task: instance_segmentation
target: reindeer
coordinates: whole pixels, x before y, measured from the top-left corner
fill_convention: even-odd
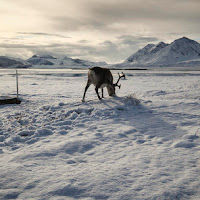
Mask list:
[[[125,78],[125,75],[122,71],[122,75],[119,75],[119,73],[118,73],[119,77],[116,83],[114,85],[113,82],[113,78],[112,74],[109,69],[98,67],[94,67],[90,69],[89,70],[88,75],[88,79],[87,84],[85,88],[85,89],[82,101],[84,102],[85,100],[85,96],[88,89],[91,84],[92,84],[95,86],[95,90],[98,97],[100,99],[104,98],[103,93],[103,88],[106,87],[108,92],[109,96],[114,96],[115,94],[115,87],[121,87],[121,85],[118,85],[119,80],[123,77]],[[101,88],[102,93],[102,97],[99,96],[98,89]]]

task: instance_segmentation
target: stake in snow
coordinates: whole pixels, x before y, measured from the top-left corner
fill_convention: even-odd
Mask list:
[[[18,80],[18,73],[16,69],[16,85],[17,97],[18,99],[19,93]]]
[[[102,98],[104,97],[103,94],[103,88],[106,87],[108,92],[109,96],[114,96],[115,94],[115,88],[116,86],[120,88],[121,86],[122,85],[118,85],[119,80],[123,77],[125,78],[125,75],[122,71],[122,75],[119,75],[119,73],[118,73],[119,77],[116,83],[114,85],[113,81],[113,77],[112,74],[109,69],[98,67],[94,67],[90,69],[89,70],[88,75],[88,79],[87,84],[85,88],[85,89],[82,101],[84,102],[85,100],[85,96],[88,89],[91,84],[92,84],[95,86],[95,90],[97,95],[100,100],[101,98],[98,92],[98,89],[101,88],[102,92]]]

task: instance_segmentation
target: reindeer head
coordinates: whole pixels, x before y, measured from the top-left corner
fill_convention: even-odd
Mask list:
[[[123,77],[125,78],[125,73],[124,75],[123,71],[121,76],[118,72],[119,77],[116,83],[112,85],[108,85],[107,88],[109,96],[114,96],[115,94],[115,87],[118,87],[120,90],[121,85],[118,85],[120,79]]]
[[[109,85],[108,84],[107,89],[109,96],[114,96],[115,94],[115,90],[114,83],[113,85]]]

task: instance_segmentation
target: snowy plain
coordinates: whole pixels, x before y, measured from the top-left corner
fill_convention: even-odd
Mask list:
[[[187,199],[200,200],[200,75],[200,71],[125,71],[126,79],[121,81],[122,88],[116,91],[117,97],[109,97],[105,91],[105,100],[98,100],[92,85],[89,89],[86,96],[86,102],[81,102],[82,97],[87,78],[87,70],[19,70],[19,91],[22,101],[21,105],[0,105],[0,199],[41,199],[70,200],[77,199],[86,200],[107,199],[112,200]],[[1,98],[15,95],[16,91],[14,70],[2,70],[0,72]],[[114,70],[113,75],[116,81],[118,71]]]

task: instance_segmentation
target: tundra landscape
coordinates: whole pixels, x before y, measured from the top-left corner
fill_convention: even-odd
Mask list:
[[[87,80],[87,70],[20,70],[19,72],[19,96],[22,101],[21,105],[0,105],[1,113],[0,147],[1,163],[0,167],[1,185],[0,195],[2,199],[145,199],[198,199],[200,195],[199,191],[200,183],[198,176],[200,169],[200,126],[199,121],[200,71],[126,71],[126,80],[120,79],[121,89],[116,88],[117,97],[109,97],[106,91],[103,100],[98,99],[93,86],[88,89],[85,103],[81,102],[83,93]],[[2,96],[16,94],[15,75],[12,70],[0,70]],[[117,71],[113,70],[114,81],[118,79]]]
[[[0,200],[14,199],[19,200],[200,200],[200,195],[200,36],[200,28],[199,24],[200,16],[200,1],[196,0],[158,0],[122,0],[41,0],[0,0],[0,21],[1,25],[0,34]]]

